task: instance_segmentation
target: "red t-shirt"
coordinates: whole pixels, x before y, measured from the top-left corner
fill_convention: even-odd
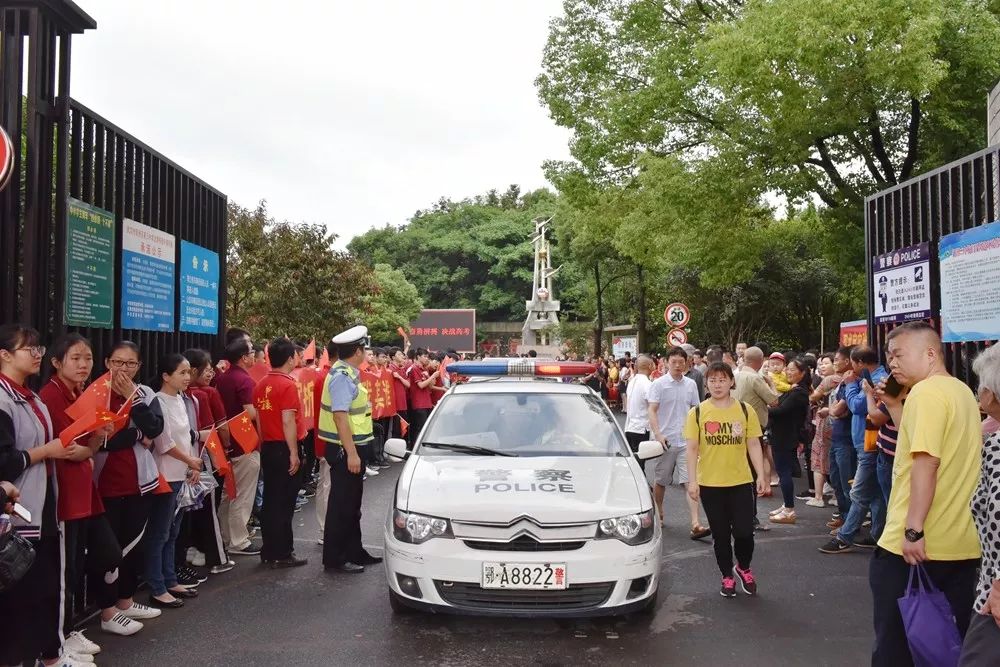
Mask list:
[[[390,364],[387,369],[390,377],[392,378],[392,387],[394,399],[394,406],[397,411],[406,411],[408,408],[408,389],[398,380],[391,374],[395,373],[403,377],[407,376],[408,368],[402,368],[394,364]]]
[[[432,405],[436,406],[439,401],[444,394],[444,392],[439,390],[435,390],[431,389],[431,395]],[[440,374],[435,380],[431,387],[439,387],[444,388],[443,380]]]
[[[407,378],[411,384],[409,391],[409,409],[429,409],[433,407],[430,385],[422,389],[419,387],[418,383],[428,380],[429,375],[428,371],[419,364],[413,364],[407,373]]]
[[[285,410],[294,410],[296,414],[298,437],[304,437],[304,424],[300,418],[303,412],[300,394],[293,377],[281,372],[271,370],[254,389],[253,403],[258,413],[261,430],[261,442],[276,441],[285,442],[282,414]]]
[[[59,489],[57,507],[57,516],[60,521],[81,519],[102,514],[105,510],[93,479],[93,459],[78,462],[62,460],[55,461],[55,470]],[[72,424],[73,420],[64,412],[78,397],[78,393],[72,390],[55,376],[39,391],[39,396],[48,408],[55,433],[59,433]],[[85,435],[78,444],[82,444],[89,440],[89,436]]]

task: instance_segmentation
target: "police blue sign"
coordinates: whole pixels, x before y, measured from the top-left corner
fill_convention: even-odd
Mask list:
[[[181,307],[180,330],[197,333],[217,334],[219,330],[219,290],[220,266],[218,254],[198,245],[181,240],[180,288],[180,301]]]

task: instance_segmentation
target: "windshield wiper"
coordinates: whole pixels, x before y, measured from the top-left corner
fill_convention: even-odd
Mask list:
[[[510,457],[516,457],[519,455],[515,453],[501,451],[479,446],[448,443],[422,442],[421,445],[427,447],[445,449],[473,454],[490,455]]]

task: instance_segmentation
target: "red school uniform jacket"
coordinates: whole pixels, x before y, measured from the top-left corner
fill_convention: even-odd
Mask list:
[[[79,462],[60,460],[55,461],[55,469],[59,490],[57,508],[57,516],[60,521],[81,519],[102,514],[105,510],[93,478],[93,458]],[[39,392],[39,396],[48,408],[55,433],[59,433],[72,424],[73,420],[65,414],[65,410],[76,401],[79,393],[69,388],[54,375]],[[90,436],[84,435],[80,441],[87,441]]]

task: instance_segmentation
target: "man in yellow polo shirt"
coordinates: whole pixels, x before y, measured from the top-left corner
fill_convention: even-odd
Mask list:
[[[969,504],[979,477],[982,444],[980,415],[976,399],[968,386],[948,374],[940,336],[931,326],[922,322],[909,322],[891,331],[887,339],[892,374],[909,392],[897,397],[879,392],[899,430],[887,522],[870,563],[870,585],[873,593],[875,641],[871,665],[895,666],[913,664],[897,600],[904,595],[912,565],[921,563],[937,588],[945,593],[963,638],[969,625],[975,595],[980,547]]]

